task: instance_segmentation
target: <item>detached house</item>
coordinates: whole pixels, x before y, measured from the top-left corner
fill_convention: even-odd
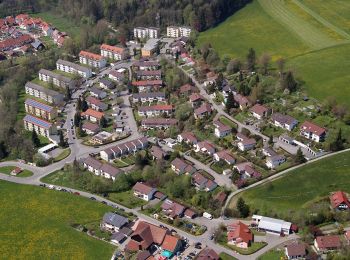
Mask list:
[[[275,126],[280,127],[289,131],[292,131],[296,126],[298,123],[298,121],[294,118],[288,115],[284,115],[280,113],[274,113],[273,115],[272,113],[271,120],[272,122]]]
[[[82,130],[85,131],[86,134],[90,135],[94,135],[100,131],[100,129],[99,125],[89,122],[85,122],[82,126]]]
[[[232,128],[228,126],[217,120],[218,121],[214,121],[213,123],[215,127],[214,133],[216,137],[221,138],[226,136],[232,133]]]
[[[195,108],[199,107],[204,100],[203,96],[198,93],[192,93],[189,98],[189,100],[191,104],[192,107]]]
[[[115,70],[111,70],[108,74],[108,78],[114,81],[119,82],[124,80],[125,78],[125,74],[121,72],[119,72]]]
[[[197,119],[201,119],[210,115],[211,115],[212,111],[212,108],[210,104],[206,103],[202,104],[199,108],[195,109],[194,114],[195,118]]]
[[[95,87],[92,87],[90,90],[90,95],[96,98],[101,99],[105,99],[103,98],[107,97],[107,93],[106,92],[99,89]]]
[[[250,111],[254,117],[260,120],[268,116],[270,112],[270,109],[263,105],[257,104],[255,104],[251,109],[250,107]]]
[[[203,141],[198,143],[194,146],[195,148],[195,152],[200,152],[205,153],[209,155],[213,156],[216,150],[215,146],[209,142],[207,141]]]
[[[86,103],[87,101],[88,106],[97,111],[104,111],[108,109],[108,105],[100,100],[94,97],[90,96],[86,98]]]
[[[160,160],[165,158],[167,154],[166,153],[164,150],[157,146],[152,146],[151,150],[150,152],[153,158],[153,160]]]
[[[293,259],[305,259],[306,257],[306,248],[304,244],[298,243],[291,243],[285,247],[285,254],[288,259],[288,260]]]
[[[251,103],[248,99],[247,97],[240,95],[242,94],[237,94],[235,95],[234,96],[234,100],[238,103],[241,110],[243,110],[247,108],[251,105]]]
[[[180,87],[180,95],[183,96],[189,96],[194,93],[198,93],[199,92],[197,88],[195,86],[188,84],[186,84]]]
[[[219,162],[219,161],[223,161],[230,165],[232,165],[236,162],[235,158],[231,155],[229,151],[225,150],[221,151],[220,151],[214,154],[214,159]]]
[[[146,201],[148,201],[152,200],[155,193],[156,193],[157,189],[154,188],[141,182],[137,182],[132,189],[133,189],[134,195],[135,196]]]
[[[237,222],[227,226],[227,239],[228,239],[227,243],[231,245],[234,245],[240,248],[247,248],[252,245],[250,244],[253,242],[253,238],[254,238],[253,234],[247,225],[239,221]]]
[[[277,155],[269,156],[266,158],[266,166],[271,169],[273,169],[282,164],[286,161],[286,158],[282,155],[281,155],[275,154]]]
[[[94,67],[100,69],[105,67],[107,62],[106,63],[106,59],[100,55],[85,51],[81,51],[79,54],[79,60],[81,64],[90,65],[88,66]]]
[[[113,82],[107,79],[103,79],[105,78],[99,80],[101,81],[99,83],[101,84],[99,84],[101,88],[109,90],[114,89],[116,86],[117,85]]]
[[[349,210],[350,208],[350,203],[348,198],[344,192],[342,191],[339,191],[332,193],[330,197],[330,202],[333,209],[340,210]]]
[[[308,139],[312,140],[316,142],[320,142],[324,141],[326,134],[326,129],[319,126],[311,122],[307,121],[305,121],[300,127],[300,135]]]
[[[197,138],[193,133],[189,132],[185,132],[183,133],[182,133],[177,136],[177,140],[179,143],[184,142],[189,145],[194,145],[198,143],[198,139]]]
[[[88,120],[94,123],[99,122],[102,118],[103,116],[104,118],[104,113],[102,112],[97,111],[90,108],[84,112],[81,113],[81,116],[86,118]]]
[[[240,163],[235,165],[234,168],[241,174],[243,178],[261,178],[262,175],[261,174],[259,171],[255,170],[252,164],[253,163],[247,162],[243,162],[245,163]]]
[[[123,227],[129,223],[128,219],[115,213],[108,212],[104,214],[103,219],[101,223],[101,228],[107,231],[113,232],[117,232]]]
[[[213,190],[218,186],[216,182],[207,178],[202,174],[199,172],[197,172],[192,175],[192,184],[199,190],[203,190],[209,192]]]
[[[317,236],[315,240],[314,241],[314,246],[317,251],[321,253],[327,253],[327,252],[336,250],[341,248],[341,241],[339,236],[337,235],[329,235],[325,236]]]
[[[240,141],[237,144],[239,150],[243,151],[247,151],[255,148],[256,143],[255,139],[251,138],[248,137],[240,133],[238,133],[237,135],[237,139]]]
[[[192,165],[187,163],[181,159],[179,158],[175,158],[171,163],[171,167],[173,171],[179,175],[184,174],[188,174],[192,175],[196,170]]]
[[[161,207],[164,214],[171,219],[174,219],[180,217],[180,219],[183,215],[185,210],[185,207],[182,205],[174,201],[172,201],[168,199],[167,199],[162,203]]]

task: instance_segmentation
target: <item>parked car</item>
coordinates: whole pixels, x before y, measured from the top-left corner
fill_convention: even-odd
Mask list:
[[[72,194],[76,195],[80,195],[80,193],[79,192],[75,192]]]
[[[94,197],[90,197],[91,200],[96,200],[96,198]]]
[[[39,184],[40,187],[46,187],[46,185],[44,184]]]
[[[105,201],[101,201],[101,203],[107,205],[107,202]]]

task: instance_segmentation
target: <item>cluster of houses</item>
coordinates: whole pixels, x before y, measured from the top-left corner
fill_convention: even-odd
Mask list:
[[[101,176],[107,179],[112,179],[110,180],[115,181],[116,179],[122,172],[121,170],[108,163],[103,163],[93,157],[90,156],[82,160],[82,164],[85,169],[86,169],[97,176]]]

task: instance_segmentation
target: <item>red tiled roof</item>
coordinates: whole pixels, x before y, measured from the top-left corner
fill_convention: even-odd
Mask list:
[[[197,115],[200,115],[206,113],[210,113],[212,112],[212,108],[211,107],[208,103],[205,103],[203,104],[193,112]]]
[[[141,182],[137,182],[132,189],[139,192],[143,194],[149,194],[153,189],[152,187],[145,184]]]
[[[320,236],[316,237],[316,241],[320,249],[326,249],[339,248],[341,247],[341,243],[340,238],[338,235],[330,235],[328,236]]]
[[[109,45],[105,44],[102,44],[100,48],[103,50],[110,51],[112,52],[121,54],[125,49],[125,48],[114,46]]]
[[[197,90],[195,87],[189,84],[186,84],[180,87],[180,93],[184,93],[190,91],[194,92],[195,91]]]
[[[172,252],[174,252],[176,249],[177,245],[179,241],[180,240],[176,237],[170,235],[166,235],[162,244],[162,249],[165,250]]]
[[[189,98],[190,100],[190,102],[194,102],[198,100],[204,100],[203,96],[198,93],[195,93],[191,94]]]
[[[94,110],[89,108],[90,109],[88,109],[80,115],[85,116],[90,116],[95,118],[100,119],[104,116],[104,113],[97,111]]]
[[[261,116],[265,115],[263,114],[266,113],[268,110],[268,108],[264,106],[259,104],[255,104],[250,110],[252,112]]]
[[[326,129],[319,126],[311,122],[307,121],[305,121],[300,127],[300,128],[302,131],[311,132],[319,136],[325,133],[326,131]]]
[[[97,54],[85,51],[80,51],[79,56],[82,56],[88,58],[86,59],[98,60],[102,60],[103,58],[102,56]]]
[[[253,239],[253,235],[250,230],[248,226],[243,223],[239,221],[239,222],[232,224],[228,226],[228,234],[227,232],[228,241],[234,240],[237,242],[243,242],[248,243],[252,241]]]
[[[330,197],[331,204],[333,208],[337,208],[340,204],[346,204],[350,209],[350,203],[347,197],[344,192],[340,191],[336,191],[338,192],[334,192]]]
[[[297,243],[294,243],[287,245],[286,250],[287,248],[288,256],[290,257],[294,257],[305,256],[306,254],[306,249],[304,244]]]
[[[160,111],[171,110],[169,111],[173,110],[173,106],[172,105],[168,105],[158,104],[157,105],[147,106],[143,106],[139,108],[139,111]]]
[[[206,248],[204,249],[198,254],[197,259],[200,260],[219,260],[219,256],[213,249],[209,248]]]
[[[132,84],[134,86],[150,86],[161,85],[163,84],[162,80],[145,80],[141,81],[133,81]]]
[[[9,38],[5,40],[0,42],[0,50],[8,49],[9,48],[13,48],[17,47],[26,43],[31,43],[29,42],[33,41],[33,40],[30,35],[25,34],[15,38]]]

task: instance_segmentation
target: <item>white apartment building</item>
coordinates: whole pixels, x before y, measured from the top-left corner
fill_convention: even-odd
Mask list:
[[[92,76],[92,72],[91,68],[88,68],[65,60],[59,59],[56,63],[56,68],[61,71],[72,74],[77,74],[86,79],[91,77]]]
[[[116,60],[122,60],[126,59],[129,55],[128,50],[125,48],[114,46],[109,45],[105,44],[102,44],[100,48],[101,54],[101,56],[109,59]]]
[[[81,51],[79,54],[79,60],[81,64],[89,65],[89,66],[101,69],[105,67],[107,62],[105,58],[100,55],[85,51]]]
[[[191,28],[190,27],[182,26],[168,26],[167,29],[167,37],[175,38],[182,37],[189,37],[191,32]]]
[[[135,27],[134,30],[134,38],[144,39],[145,38],[155,38],[155,39],[159,38],[160,32],[159,28],[153,27]]]

